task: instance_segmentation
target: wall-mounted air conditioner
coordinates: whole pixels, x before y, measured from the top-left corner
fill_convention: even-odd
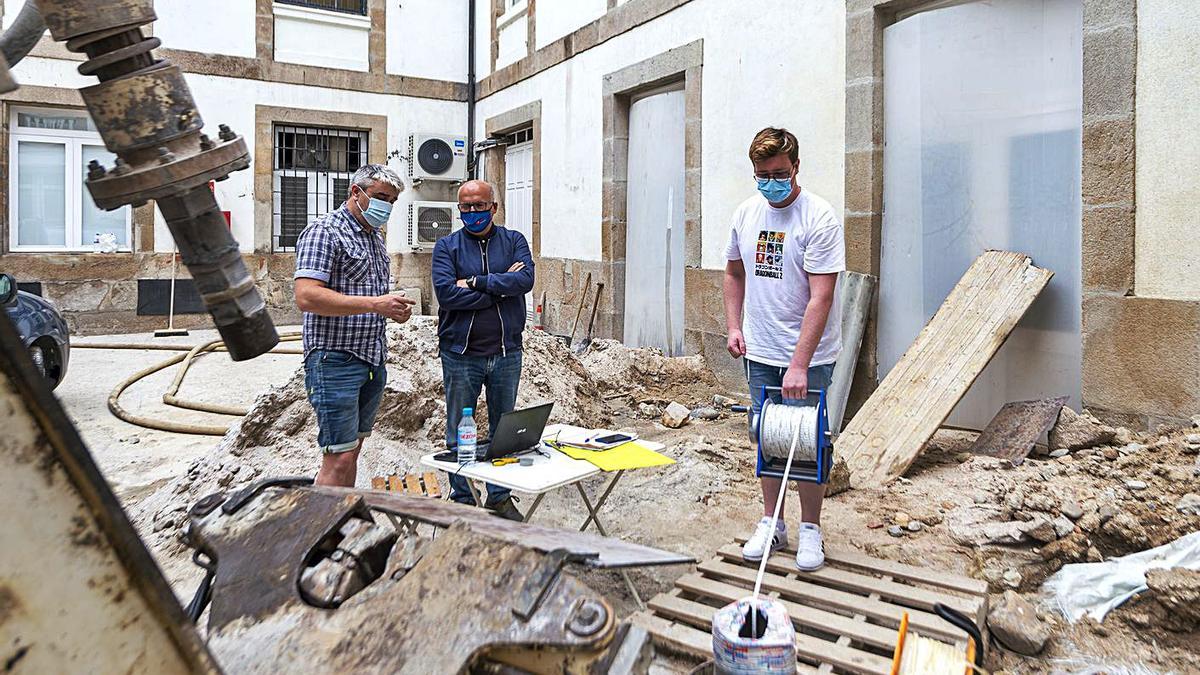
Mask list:
[[[412,249],[431,250],[437,240],[459,229],[462,225],[455,202],[415,201],[409,205],[409,242]]]
[[[425,180],[435,181],[462,182],[467,180],[467,139],[462,136],[428,133],[416,133],[409,136],[409,177],[416,184]]]

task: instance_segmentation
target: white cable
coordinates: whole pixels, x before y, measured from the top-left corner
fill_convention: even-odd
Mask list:
[[[811,406],[804,407],[771,403],[764,406],[759,422],[759,432],[764,456],[771,459],[781,459],[789,455],[789,443],[795,430],[799,428],[800,436],[798,458],[803,461],[816,461],[818,445],[818,408]]]
[[[787,482],[796,448],[801,435],[801,427],[798,423],[794,428],[790,449],[773,512],[768,537],[773,536],[776,530],[779,514],[787,486]],[[757,626],[757,602],[767,563],[771,553],[770,539],[768,539],[766,549],[762,556],[757,574],[752,596],[752,634],[758,635]],[[760,426],[760,434],[762,430]]]

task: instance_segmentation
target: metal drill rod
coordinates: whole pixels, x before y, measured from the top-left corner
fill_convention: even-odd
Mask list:
[[[247,269],[208,184],[250,164],[244,140],[225,125],[220,125],[219,143],[200,132],[204,125],[180,68],[152,54],[161,41],[144,36],[140,27],[154,21],[153,0],[36,0],[54,40],[65,41],[69,51],[86,53],[88,59],[78,68],[81,75],[98,77],[99,83],[79,90],[108,149],[119,157],[112,168],[90,164],[86,183],[97,207],[108,210],[155,200],[167,223],[181,255],[233,360],[251,359],[273,348],[279,339],[264,302]]]

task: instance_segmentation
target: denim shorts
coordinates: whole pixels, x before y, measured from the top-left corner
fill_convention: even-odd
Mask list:
[[[760,412],[764,402],[763,387],[782,387],[782,382],[787,369],[761,363],[744,358],[750,397],[752,402],[748,423],[752,424],[755,416]],[[808,370],[807,385],[810,392],[816,389],[827,389],[831,385],[835,363],[816,366],[811,366]],[[775,403],[782,402],[782,391],[768,391],[767,396]],[[811,404],[816,404],[819,400],[819,395],[810,393],[806,400]]]
[[[370,436],[387,378],[384,365],[373,366],[348,352],[328,350],[314,350],[305,358],[305,384],[309,399],[316,414],[319,428],[318,443],[323,453],[334,454],[355,450],[360,439]]]

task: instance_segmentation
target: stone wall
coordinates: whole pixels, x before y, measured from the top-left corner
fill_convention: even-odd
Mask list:
[[[21,282],[40,282],[43,286],[43,295],[56,306],[66,319],[73,335],[86,335],[146,332],[165,327],[167,320],[164,316],[137,316],[137,279],[169,279],[171,275],[171,253],[88,253],[83,254],[16,254],[0,255],[0,271],[14,275]],[[299,325],[302,316],[294,304],[293,274],[295,267],[294,254],[252,254],[243,256],[276,325]],[[431,312],[430,256],[426,254],[393,255],[392,273],[399,288],[420,288],[424,312]],[[184,328],[212,327],[208,313],[178,315],[174,318],[176,326]],[[184,266],[180,265],[178,278],[190,278]]]

